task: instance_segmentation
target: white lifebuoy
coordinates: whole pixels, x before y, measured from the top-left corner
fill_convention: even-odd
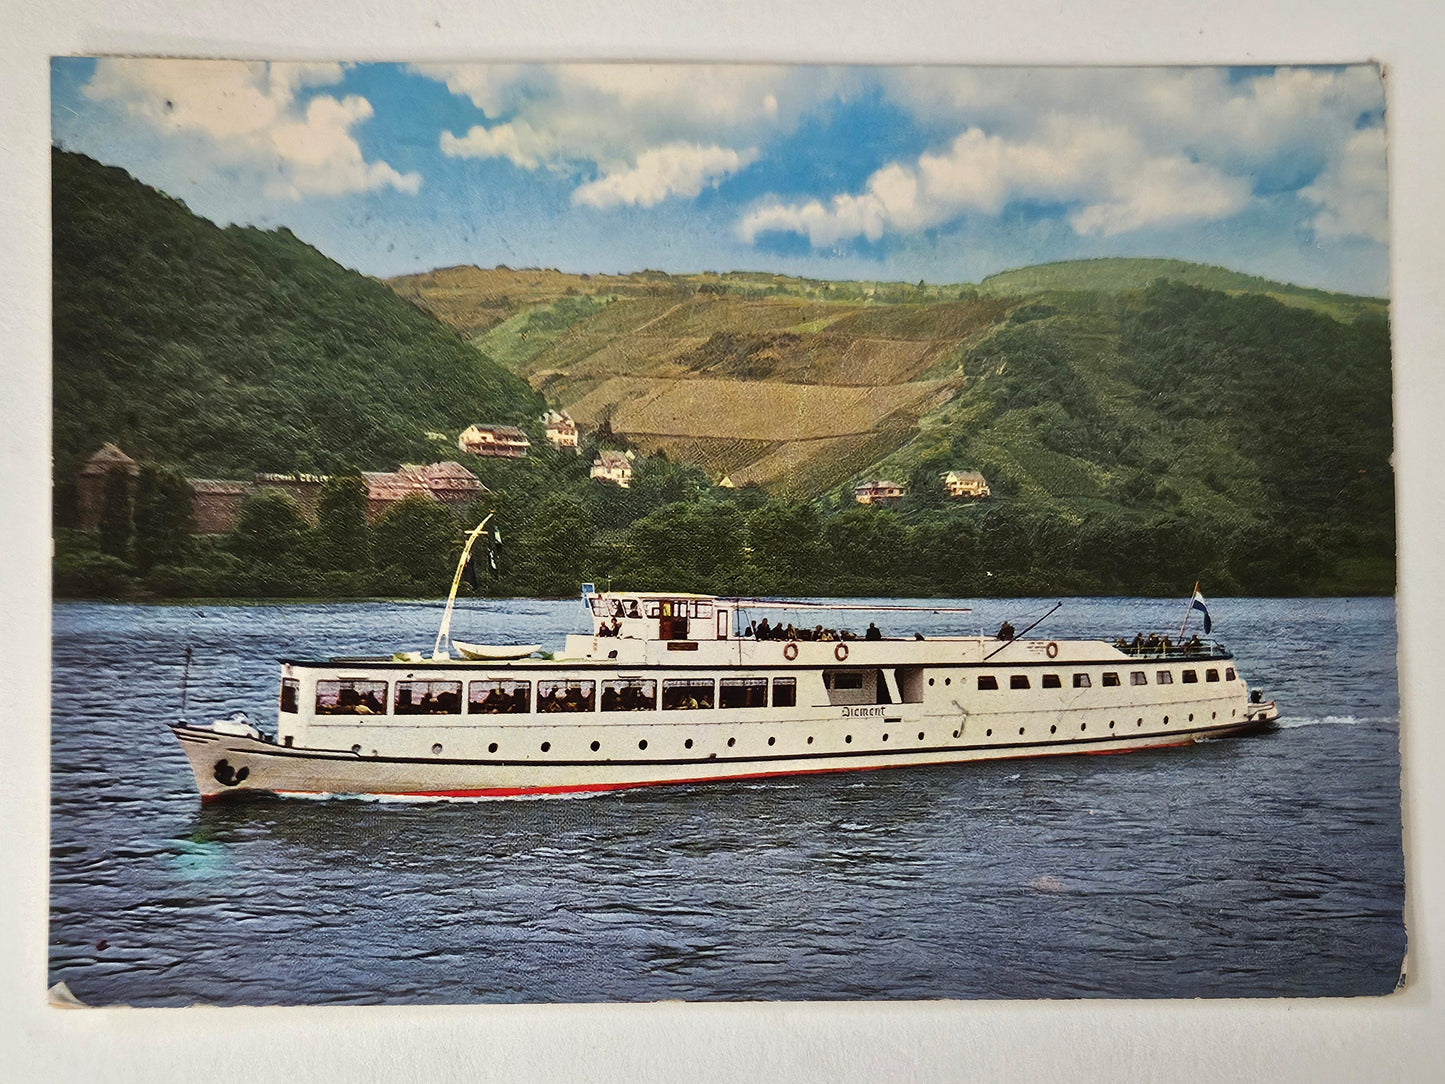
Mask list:
[[[1053,659],[1057,657],[1059,648],[1057,643],[1051,641],[1046,646],[1045,651],[1048,658]]]
[[[791,661],[796,659],[798,654],[798,645],[794,642],[789,642],[783,649],[783,655],[786,660]]]
[[[843,643],[839,643],[835,649],[835,657],[839,662],[846,660],[849,652],[847,644]]]

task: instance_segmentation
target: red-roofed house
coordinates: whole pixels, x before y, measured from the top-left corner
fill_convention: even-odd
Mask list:
[[[420,481],[436,499],[448,504],[465,504],[488,490],[470,471],[455,460],[424,465],[403,464],[397,473]]]

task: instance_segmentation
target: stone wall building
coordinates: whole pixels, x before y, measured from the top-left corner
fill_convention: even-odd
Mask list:
[[[128,477],[133,496],[135,478],[139,471],[137,463],[123,452],[117,445],[107,442],[85,462],[77,478],[77,508],[80,525],[86,529],[95,529],[99,525],[107,477],[113,471],[120,471]]]
[[[225,534],[233,529],[245,498],[266,490],[282,492],[295,501],[307,522],[314,526],[318,520],[320,495],[329,475],[261,473],[249,480],[186,478],[192,493],[192,507],[196,534]],[[372,523],[400,500],[415,496],[452,506],[469,503],[488,491],[476,477],[456,460],[424,465],[407,464],[393,472],[362,472],[367,489],[366,517]],[[133,480],[140,467],[114,444],[106,444],[87,461],[78,478],[78,501],[81,526],[90,530],[98,527],[106,477],[118,469]]]

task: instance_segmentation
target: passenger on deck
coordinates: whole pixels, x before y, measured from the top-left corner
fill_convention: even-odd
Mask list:
[[[1144,645],[1144,640],[1142,632],[1136,632],[1136,636],[1132,642],[1129,653],[1137,655],[1143,651]]]
[[[1161,645],[1162,653],[1167,654],[1170,652],[1172,645],[1170,638],[1166,635],[1162,638]]]
[[[1160,648],[1160,641],[1157,633],[1151,632],[1144,645],[1145,652],[1150,654],[1157,653]]]
[[[1185,649],[1190,653],[1199,653],[1203,651],[1203,646],[1198,634],[1194,634],[1187,644]]]
[[[1006,619],[999,628],[996,638],[1000,640],[1010,640],[1014,639],[1016,634],[1014,626]]]
[[[871,621],[865,633],[865,640],[873,641],[882,640],[881,632],[875,624]]]

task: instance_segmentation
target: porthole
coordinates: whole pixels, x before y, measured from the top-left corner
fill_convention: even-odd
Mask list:
[[[935,679],[933,678],[929,678],[927,683],[931,686],[935,685]]]
[[[992,734],[992,729],[990,728],[986,730],[986,736],[991,736]]]
[[[1188,717],[1188,721],[1193,721],[1194,719],[1194,714],[1190,713]]]
[[[498,744],[494,742],[489,744],[488,749],[489,753],[496,753],[498,749]]]
[[[648,743],[646,739],[640,739],[638,745],[639,750],[646,750]]]
[[[1217,718],[1217,712],[1211,712],[1211,719],[1213,719]]]
[[[807,739],[807,744],[813,744],[814,740],[813,736],[809,735]]]
[[[734,747],[736,743],[736,739],[733,737],[729,737],[727,741],[727,746],[730,748]]]
[[[1052,734],[1057,732],[1057,725],[1051,725],[1050,729],[1050,733]]]
[[[1081,723],[1081,731],[1085,731],[1087,728],[1087,723]]]
[[[1143,721],[1140,717],[1136,722],[1136,726],[1141,726]]]
[[[590,743],[590,748],[594,753],[600,749],[600,741],[595,740]]]
[[[925,739],[925,732],[919,732],[917,739],[921,741]]]
[[[1019,729],[1019,735],[1022,736],[1025,734],[1025,728],[1021,727]]]
[[[549,751],[551,747],[549,742],[545,741],[540,744],[540,750],[545,753]]]
[[[1109,724],[1109,726],[1111,729],[1115,728],[1115,721],[1111,720]]]
[[[771,746],[775,745],[776,739],[773,735],[768,738],[768,745]]]
[[[693,739],[689,738],[685,740],[684,745],[686,749],[691,749],[694,743]]]
[[[951,678],[945,678],[945,685],[951,685]]]
[[[952,732],[952,738],[958,738],[961,732],[960,730],[956,730]]]
[[[851,744],[852,740],[851,734],[845,736],[845,743]]]
[[[1163,722],[1166,726],[1169,722],[1169,716],[1167,715],[1163,717]]]
[[[431,750],[434,755],[438,755],[442,753],[444,747],[439,743],[432,744]],[[359,752],[359,747],[355,750]]]
[[[890,736],[886,733],[884,733],[881,740],[884,742],[887,742]]]

